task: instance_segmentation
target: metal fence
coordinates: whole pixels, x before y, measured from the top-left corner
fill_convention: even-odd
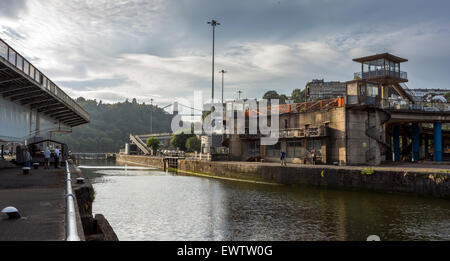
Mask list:
[[[66,187],[66,192],[65,196],[66,204],[66,241],[80,241],[78,234],[76,218],[75,205],[74,201],[75,197],[73,193],[72,188],[71,181],[72,183],[69,167],[68,161],[67,160],[65,161],[66,167],[66,181],[65,179]]]
[[[15,67],[27,75],[29,78],[31,80],[38,84],[41,88],[46,90],[60,99],[66,104],[77,112],[81,114],[85,119],[89,119],[89,113],[76,102],[69,96],[60,88],[49,79],[27,60],[0,38],[0,57],[4,58],[8,62]]]
[[[402,79],[407,79],[407,72],[401,71],[381,70],[374,70],[376,71],[362,72],[364,73],[358,72],[354,73],[354,77],[360,79],[367,79],[381,77],[385,77],[385,76]]]

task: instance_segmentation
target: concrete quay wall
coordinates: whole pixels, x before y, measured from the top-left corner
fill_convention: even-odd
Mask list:
[[[389,170],[375,167],[333,166],[326,165],[322,166],[290,165],[286,167],[282,167],[277,164],[269,163],[227,162],[216,162],[185,160],[178,160],[178,172],[190,175],[205,176],[215,178],[230,179],[250,182],[273,183],[287,185],[309,185],[327,188],[358,189],[392,193],[404,193],[450,199],[450,172],[443,170],[434,170],[429,172],[422,170],[403,170],[400,168],[392,168]],[[163,168],[163,159],[158,157],[136,156],[121,155],[116,158],[123,162],[135,162],[136,164]]]
[[[128,155],[116,154],[116,161],[122,164],[131,164],[143,166],[150,166],[160,168],[162,169],[164,166],[163,158],[161,157],[148,156],[132,155]]]

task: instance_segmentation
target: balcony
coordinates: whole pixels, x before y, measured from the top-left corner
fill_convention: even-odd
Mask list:
[[[407,72],[399,71],[401,72],[396,71],[380,70],[375,70],[377,71],[362,72],[364,73],[358,72],[354,73],[354,78],[356,79],[360,79],[367,80],[381,78],[389,77],[390,78],[399,79],[403,81],[407,81]]]
[[[320,126],[318,127],[298,128],[279,129],[279,138],[298,138],[319,137],[324,137],[328,135],[326,126]]]

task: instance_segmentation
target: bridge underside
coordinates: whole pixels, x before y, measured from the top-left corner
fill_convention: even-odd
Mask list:
[[[450,131],[442,129],[444,123],[450,123],[450,112],[446,111],[423,111],[401,110],[390,111],[391,118],[386,125],[386,131],[392,145],[392,161],[408,161],[417,162],[421,160],[429,160],[438,162],[445,161],[450,161]]]
[[[72,127],[84,124],[89,122],[89,114],[80,106],[44,75],[4,42],[0,40],[0,141],[22,141],[28,138],[41,135],[45,132],[71,131]]]

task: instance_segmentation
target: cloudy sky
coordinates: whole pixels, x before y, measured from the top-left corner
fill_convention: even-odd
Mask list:
[[[420,1],[304,0],[128,0],[2,0],[0,8],[0,37],[26,57],[69,94],[74,97],[94,98],[108,102],[122,101],[126,98],[137,98],[139,102],[149,102],[151,97],[160,105],[168,104],[172,99],[193,97],[193,90],[202,90],[209,98],[211,87],[211,59],[212,32],[207,20],[215,19],[222,24],[216,28],[216,70],[225,69],[225,98],[235,98],[237,89],[243,91],[243,97],[261,97],[265,91],[273,89],[289,95],[294,88],[303,88],[306,82],[316,78],[342,81],[351,80],[360,67],[351,59],[376,53],[389,52],[410,60],[401,67],[408,75],[410,88],[450,88],[450,1]],[[216,97],[220,94],[221,88],[220,74],[216,73]]]

